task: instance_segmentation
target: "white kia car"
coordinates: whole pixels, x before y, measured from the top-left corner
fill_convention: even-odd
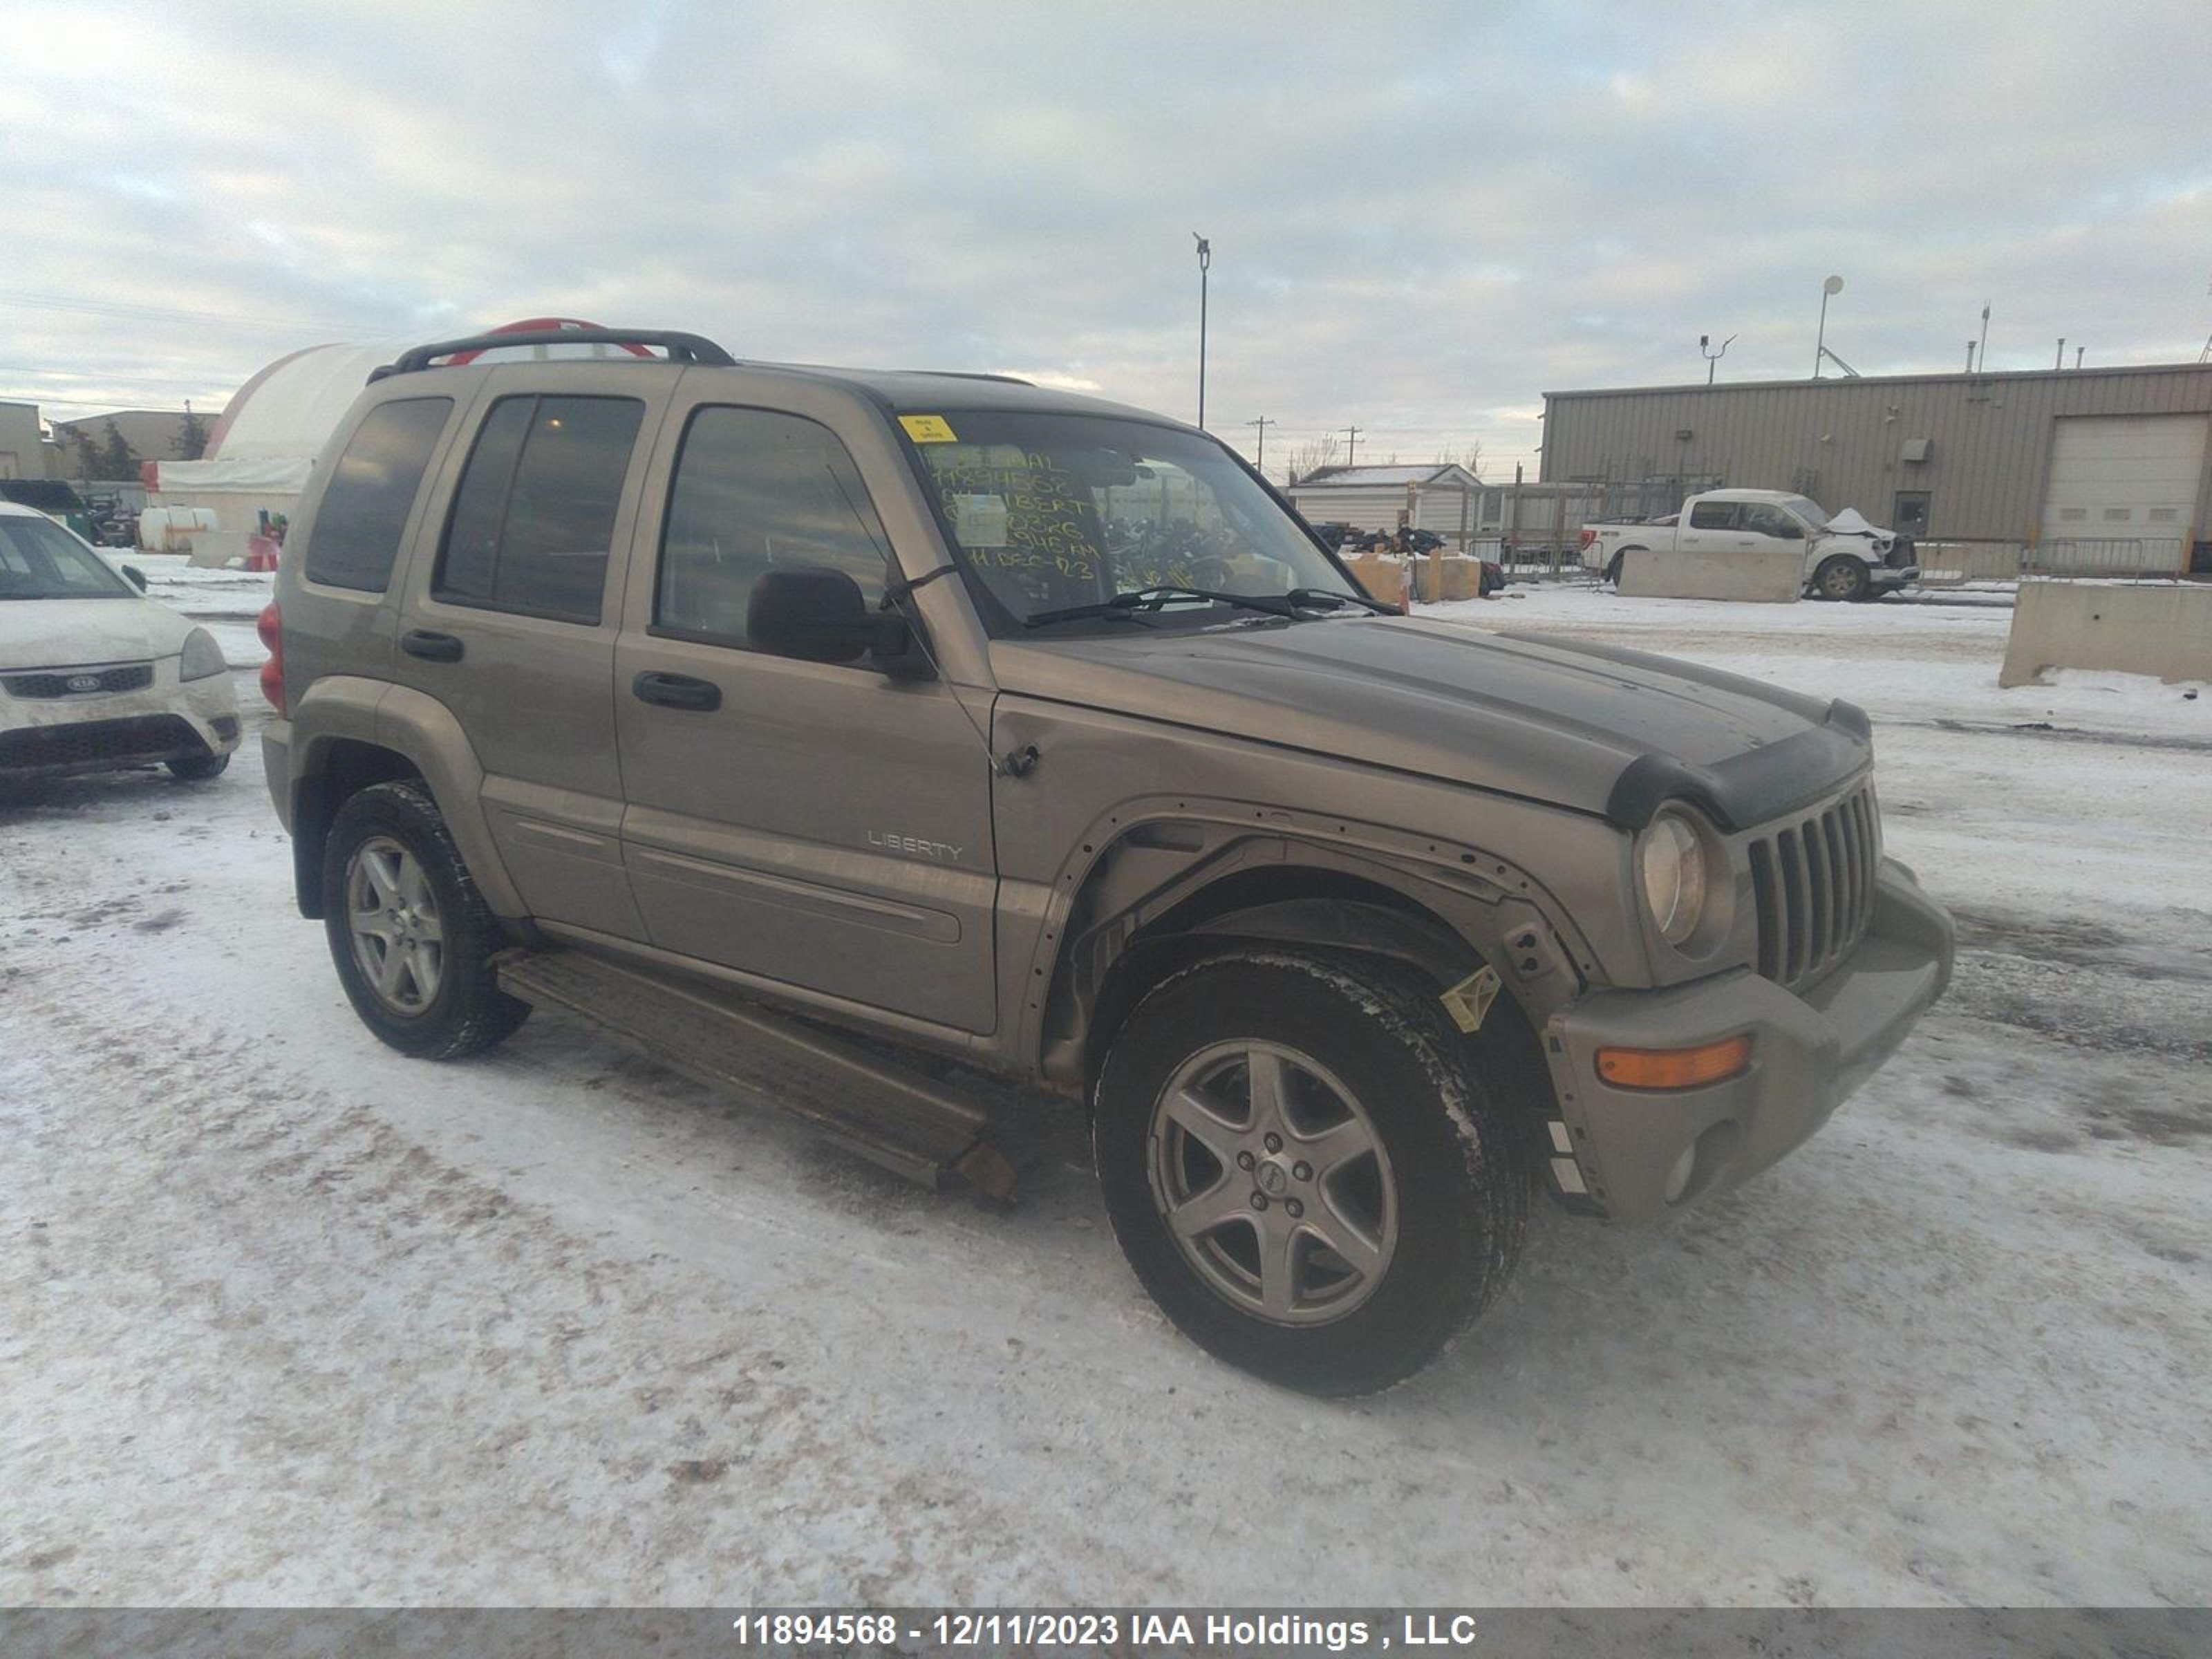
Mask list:
[[[179,779],[206,780],[221,774],[240,740],[240,717],[227,665],[214,636],[171,609],[143,595],[143,577],[123,574],[80,538],[32,508],[0,501],[0,780],[163,763]]]

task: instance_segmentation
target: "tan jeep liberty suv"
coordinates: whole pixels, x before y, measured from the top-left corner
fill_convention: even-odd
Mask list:
[[[1136,1274],[1176,1324],[1218,1356],[1296,1389],[1352,1395],[1409,1376],[1463,1331],[1514,1267],[1534,1191],[1589,1215],[1644,1222],[1723,1192],[1797,1146],[1893,1051],[1949,978],[1951,923],[1882,848],[1867,718],[1855,708],[1636,653],[1385,613],[1255,471],[1206,433],[1152,415],[1004,378],[744,364],[696,335],[578,330],[428,344],[377,374],[331,439],[285,549],[269,615],[267,779],[294,848],[300,909],[325,921],[336,968],[362,1020],[403,1053],[450,1060],[507,1037],[536,1004],[558,1007],[689,1073],[745,1088],[895,1170],[1005,1192],[1009,1172],[953,1062],[1036,1081],[1085,1103],[1105,1206]],[[551,343],[618,345],[647,356],[449,363],[457,353]]]

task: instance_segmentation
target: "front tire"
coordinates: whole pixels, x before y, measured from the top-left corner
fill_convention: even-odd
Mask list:
[[[374,785],[349,798],[336,815],[325,846],[322,896],[326,936],[341,981],[359,1018],[380,1040],[405,1054],[433,1060],[457,1059],[496,1044],[524,1023],[531,1009],[498,989],[491,959],[507,942],[484,902],[427,787],[410,779]]]
[[[1818,597],[1830,601],[1848,602],[1860,601],[1867,596],[1870,584],[1866,568],[1860,561],[1838,555],[1824,561],[1815,572],[1812,587]]]
[[[1115,1036],[1095,1085],[1093,1138],[1099,1179],[1115,1235],[1145,1288],[1184,1334],[1222,1359],[1285,1387],[1329,1397],[1372,1393],[1410,1376],[1449,1347],[1506,1282],[1522,1248],[1531,1181],[1521,1144],[1426,979],[1402,967],[1365,958],[1271,950],[1206,959],[1170,976],[1143,998]]]
[[[1617,588],[1620,585],[1625,563],[1626,550],[1613,553],[1606,568],[1605,577],[1607,581]]]
[[[227,769],[231,759],[229,753],[209,754],[174,757],[163,763],[175,779],[185,781],[205,781],[219,776]]]

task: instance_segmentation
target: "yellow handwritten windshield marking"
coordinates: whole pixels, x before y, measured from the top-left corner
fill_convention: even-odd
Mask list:
[[[910,439],[917,444],[951,442],[957,441],[955,433],[945,418],[935,415],[905,415],[898,417],[900,424]]]

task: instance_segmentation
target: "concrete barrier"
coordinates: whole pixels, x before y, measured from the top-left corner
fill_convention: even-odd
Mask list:
[[[1464,600],[1480,597],[1481,567],[1480,561],[1459,555],[1433,555],[1409,562],[1415,598],[1430,602]]]
[[[2051,667],[2108,670],[2151,675],[2166,681],[2212,678],[2212,586],[2184,583],[2128,585],[2081,581],[2027,580],[2020,585],[1999,684],[2007,688],[2034,682]]]
[[[1401,605],[1408,593],[1407,561],[1399,556],[1362,554],[1340,555],[1348,569],[1370,597],[1389,605]]]
[[[1802,551],[1790,548],[1778,550],[1735,550],[1709,552],[1638,549],[1626,554],[1618,592],[1626,596],[1711,599],[1767,603],[1795,603],[1802,594],[1804,559]]]

